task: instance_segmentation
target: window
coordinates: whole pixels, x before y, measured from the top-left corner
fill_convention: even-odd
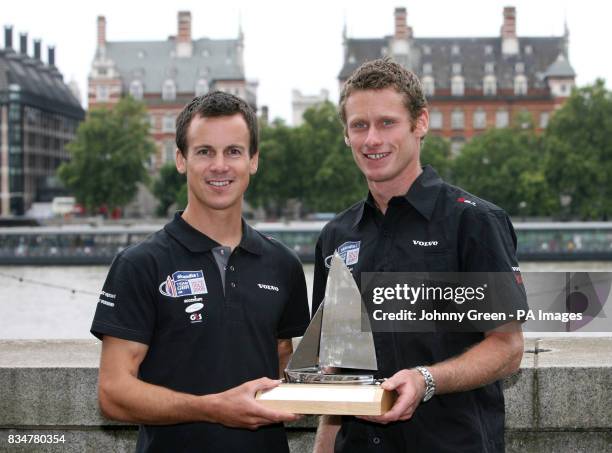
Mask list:
[[[148,114],[147,117],[149,124],[150,132],[154,132],[156,127],[156,123],[155,116],[151,114]]]
[[[485,129],[486,127],[486,113],[482,108],[478,108],[478,109],[474,111],[473,118],[473,128],[476,129]]]
[[[175,100],[176,96],[176,86],[174,81],[170,79],[169,79],[164,82],[162,89],[162,99],[165,100]]]
[[[423,54],[426,55],[430,55],[431,53],[431,47],[427,45],[424,45],[423,48]]]
[[[210,55],[209,51],[208,49],[204,49],[203,51],[202,49],[201,55],[204,57],[209,57]]]
[[[423,74],[431,74],[432,72],[432,64],[430,63],[424,63],[423,66]]]
[[[460,53],[460,49],[459,45],[454,44],[451,48],[451,54],[454,55],[459,55]]]
[[[540,119],[539,124],[540,128],[546,128],[548,124],[550,116],[549,112],[542,112],[540,115]]]
[[[524,71],[525,67],[523,62],[517,62],[515,65],[515,72],[518,73],[524,73]]]
[[[491,62],[487,62],[484,67],[485,73],[486,74],[493,74],[495,71],[495,63]]]
[[[105,102],[109,100],[109,87],[105,85],[98,85],[96,88],[96,100],[99,102]]]
[[[459,130],[464,129],[464,113],[462,110],[458,109],[454,109],[451,114],[451,126],[453,130]]]
[[[206,79],[199,79],[196,84],[195,90],[195,94],[196,96],[200,96],[207,93],[209,90],[209,85]]]
[[[463,96],[464,94],[464,81],[463,77],[459,76],[453,76],[451,82],[451,95],[456,96]]]
[[[442,129],[443,125],[443,117],[442,113],[438,110],[437,109],[433,109],[430,113],[430,120],[429,127],[433,130],[435,130]]]
[[[528,89],[526,76],[522,75],[517,75],[514,79],[514,94],[517,96],[526,95]]]
[[[461,137],[455,137],[451,139],[451,156],[455,156],[459,155],[461,150],[465,143],[464,139]]]
[[[162,123],[162,132],[175,132],[175,118],[173,114],[167,113],[166,113],[163,118]]]
[[[164,149],[163,158],[165,163],[170,162],[174,162],[175,158],[175,151],[176,147],[174,142],[170,140],[166,140],[164,143],[163,151]]]
[[[489,45],[486,45],[485,48],[485,55],[489,55],[493,54],[493,46]]]
[[[435,81],[433,77],[431,76],[425,76],[422,81],[423,89],[425,96],[433,96],[435,92]]]
[[[138,100],[142,100],[143,96],[143,89],[142,82],[139,80],[133,80],[130,84],[129,90],[130,94],[134,99]]]
[[[453,63],[452,66],[452,72],[454,75],[458,75],[461,74],[462,68],[461,64],[459,63]]]
[[[493,75],[486,75],[483,79],[483,95],[488,96],[492,96],[496,95],[496,77]]]
[[[350,55],[349,56],[348,61],[351,65],[352,64],[356,63],[356,59],[354,55],[352,54]]]
[[[101,76],[106,76],[107,74],[107,69],[105,68],[98,68],[97,71],[98,75]]]
[[[509,114],[507,110],[500,110],[496,112],[496,127],[499,128],[504,128],[508,126],[509,124]]]
[[[526,45],[524,48],[524,53],[528,55],[531,55],[533,53],[533,49],[531,45]]]

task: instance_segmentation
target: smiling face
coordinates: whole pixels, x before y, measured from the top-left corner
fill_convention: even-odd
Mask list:
[[[241,212],[243,195],[249,184],[250,176],[257,171],[258,161],[258,152],[250,158],[249,153],[250,136],[246,123],[241,113],[228,116],[208,117],[194,116],[189,125],[187,132],[187,151],[184,157],[178,149],[176,155],[176,165],[179,172],[187,175],[188,197],[189,209],[198,211],[235,209]]]
[[[413,124],[405,104],[403,95],[391,88],[356,90],[350,94],[345,105],[347,140],[352,149],[354,159],[366,178],[371,189],[391,191],[397,195],[401,194],[404,186],[410,183],[420,172],[420,142],[427,132],[428,124],[428,114],[425,108]]]

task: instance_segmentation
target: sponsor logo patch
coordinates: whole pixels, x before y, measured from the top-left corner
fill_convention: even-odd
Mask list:
[[[469,204],[473,206],[476,206],[476,203],[474,201],[466,199],[463,197],[459,197],[458,199],[457,197],[457,202]]]
[[[346,266],[350,266],[356,264],[359,258],[360,245],[361,241],[350,241],[344,243],[337,248],[336,251],[340,256],[344,262]],[[325,258],[325,264],[327,268],[331,268],[331,262],[333,255],[331,255]]]
[[[264,289],[278,292],[279,290],[280,289],[276,286],[264,284],[258,283],[258,287],[262,289]]]
[[[159,292],[163,295],[169,297],[176,298],[208,293],[202,269],[197,271],[176,271],[171,276],[167,276],[166,280],[159,285]]]
[[[425,247],[437,246],[438,245],[438,241],[423,241],[413,240],[413,244],[418,246]]]

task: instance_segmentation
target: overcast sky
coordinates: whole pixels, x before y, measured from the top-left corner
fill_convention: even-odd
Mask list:
[[[370,0],[250,1],[246,0],[153,2],[140,0],[73,1],[67,0],[44,1],[10,0],[2,3],[1,25],[13,25],[13,43],[19,44],[18,32],[28,32],[29,54],[33,53],[32,39],[41,38],[43,42],[43,58],[46,62],[46,44],[56,45],[56,63],[67,81],[75,79],[86,103],[87,77],[96,47],[96,16],[105,14],[107,21],[107,37],[108,41],[143,40],[163,40],[176,33],[178,10],[189,10],[192,14],[192,36],[219,39],[236,38],[240,21],[245,37],[245,66],[247,78],[259,81],[258,104],[269,106],[271,117],[282,117],[291,123],[291,91],[298,88],[304,94],[318,94],[323,87],[329,90],[333,101],[338,98],[337,76],[342,64],[342,28],[346,21],[349,38],[381,37],[393,33],[394,24],[393,13],[395,7],[407,7],[408,24],[413,27],[415,37],[432,37],[499,36],[503,6],[515,6],[517,10],[517,31],[520,36],[562,36],[566,19],[570,32],[570,61],[577,73],[577,81],[580,86],[592,82],[598,77],[612,81],[612,60],[609,47],[612,42],[612,2],[605,0],[469,0],[461,2],[448,0],[408,1]]]

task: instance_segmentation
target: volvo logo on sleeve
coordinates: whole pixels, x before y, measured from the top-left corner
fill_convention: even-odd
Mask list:
[[[344,262],[346,266],[350,266],[356,264],[358,261],[361,241],[350,241],[344,243],[337,248],[336,251],[340,256]],[[325,257],[325,266],[330,269],[333,254]]]
[[[209,293],[208,292],[202,269],[197,271],[177,271],[172,274],[172,276],[167,276],[166,280],[159,285],[159,292],[165,296],[175,298]]]

